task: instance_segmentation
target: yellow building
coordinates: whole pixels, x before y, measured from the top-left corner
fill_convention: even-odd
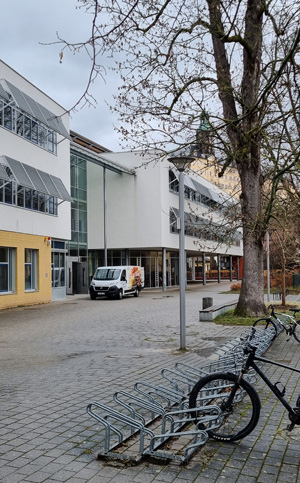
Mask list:
[[[218,162],[214,156],[208,156],[208,159],[201,158],[197,158],[191,165],[191,169],[199,174],[206,179],[226,192],[231,196],[238,198],[240,194],[240,182],[238,172],[236,168],[232,167],[228,167],[222,177],[219,177],[219,173],[220,173],[222,169],[222,165]]]

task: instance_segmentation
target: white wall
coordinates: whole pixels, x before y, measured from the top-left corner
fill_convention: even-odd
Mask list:
[[[135,171],[135,176],[124,173],[120,174],[106,170],[107,193],[107,246],[114,249],[127,247],[134,248],[160,247],[161,237],[161,204],[160,173],[152,163],[148,168],[138,167]],[[88,162],[88,213],[89,249],[103,248],[103,169]],[[131,169],[146,161],[135,154],[131,153],[118,153],[110,154],[105,153],[105,158],[116,162]]]
[[[150,157],[141,156],[137,153],[106,153],[101,157],[115,162],[129,169],[135,169],[135,176],[124,174],[119,174],[106,170],[107,198],[107,247],[111,249],[132,248],[156,248],[179,249],[179,235],[170,233],[169,220],[169,213],[170,207],[179,208],[179,196],[169,192],[169,161],[151,161]],[[103,249],[103,169],[89,162],[87,166],[88,180],[88,241],[89,249]],[[201,247],[195,237],[185,236],[186,249],[200,254],[200,250],[209,252],[217,249],[217,253],[224,254],[242,255],[242,247],[228,247],[224,245],[217,245],[211,241],[202,241]],[[202,216],[208,211],[204,206],[185,200],[185,211],[189,212],[191,207],[198,216]],[[213,190],[220,192],[218,188],[199,176],[193,175],[196,180]],[[220,214],[216,213],[212,215],[216,222],[221,219]]]
[[[5,155],[61,178],[61,179],[70,193],[70,141],[58,135],[58,141],[62,141],[57,144],[57,155],[52,154],[8,130],[0,126],[0,155]],[[58,216],[53,216],[7,205],[0,203],[1,230],[16,231],[29,234],[44,235],[50,236],[53,238],[70,239],[70,202],[64,202],[58,206]],[[0,60],[0,78],[6,79],[56,115],[62,115],[62,120],[68,132],[69,130],[69,117],[63,108],[45,94],[38,89]]]

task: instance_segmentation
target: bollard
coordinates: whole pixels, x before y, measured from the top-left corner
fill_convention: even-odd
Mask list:
[[[202,310],[203,310],[212,306],[213,304],[213,298],[209,297],[204,297],[206,298],[202,298]]]

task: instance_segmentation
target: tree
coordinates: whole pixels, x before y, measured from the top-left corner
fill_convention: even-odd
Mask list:
[[[274,204],[272,217],[268,228],[270,236],[270,260],[272,269],[279,269],[282,274],[281,281],[282,295],[282,305],[286,305],[286,277],[288,270],[292,270],[299,265],[300,245],[300,228],[299,191],[295,192],[293,185],[285,180],[284,185],[278,189],[278,195]]]
[[[228,166],[234,163],[238,170],[241,184],[241,216],[243,229],[244,269],[242,288],[237,308],[239,315],[258,315],[264,312],[263,281],[263,245],[266,228],[270,218],[278,184],[285,175],[298,165],[299,157],[299,85],[299,8],[296,1],[287,0],[174,0],[80,0],[81,6],[92,15],[92,35],[85,43],[71,44],[61,39],[65,47],[76,51],[84,47],[90,56],[92,63],[90,79],[95,75],[103,73],[102,56],[110,56],[115,62],[115,71],[123,80],[113,108],[119,113],[122,134],[128,145],[146,150],[154,148],[163,156],[172,149],[193,145],[202,112],[206,109],[210,111],[214,153],[224,161],[223,175]],[[266,211],[262,211],[262,190],[265,172],[272,173],[272,188]]]

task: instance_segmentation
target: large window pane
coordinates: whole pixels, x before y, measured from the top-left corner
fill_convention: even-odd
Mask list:
[[[37,122],[33,121],[32,122],[32,143],[33,141],[36,145],[38,142],[38,126]]]
[[[87,189],[87,184],[86,171],[81,169],[78,169],[78,188],[85,190]]]
[[[33,190],[32,195],[32,209],[34,210],[38,210],[38,192],[35,190]]]
[[[10,292],[14,291],[15,283],[15,249],[13,248],[0,247],[0,292]]]
[[[36,290],[37,288],[37,250],[29,249],[25,249],[25,291],[32,290]]]
[[[27,140],[31,140],[31,119],[27,116],[25,116],[24,121],[24,133],[25,137]]]
[[[24,207],[24,189],[23,187],[19,187],[18,189],[17,196],[17,205],[21,207]]]
[[[18,111],[16,113],[16,131],[18,135],[23,137],[24,135],[24,115]]]
[[[12,183],[8,183],[5,185],[4,192],[4,199],[5,203],[11,204],[12,202]]]
[[[30,209],[32,209],[32,190],[28,188],[25,188],[25,208]]]
[[[0,263],[0,292],[7,292],[8,290],[8,264],[6,264]]]
[[[31,265],[27,264],[25,266],[25,290],[31,290]]]
[[[41,193],[39,195],[39,204],[38,211],[43,212],[45,212],[45,195]]]
[[[12,109],[10,106],[6,106],[4,109],[4,127],[7,129],[12,130],[13,126],[13,118]]]
[[[47,131],[45,127],[41,125],[39,125],[38,128],[38,143],[40,147],[46,148],[47,146]]]

